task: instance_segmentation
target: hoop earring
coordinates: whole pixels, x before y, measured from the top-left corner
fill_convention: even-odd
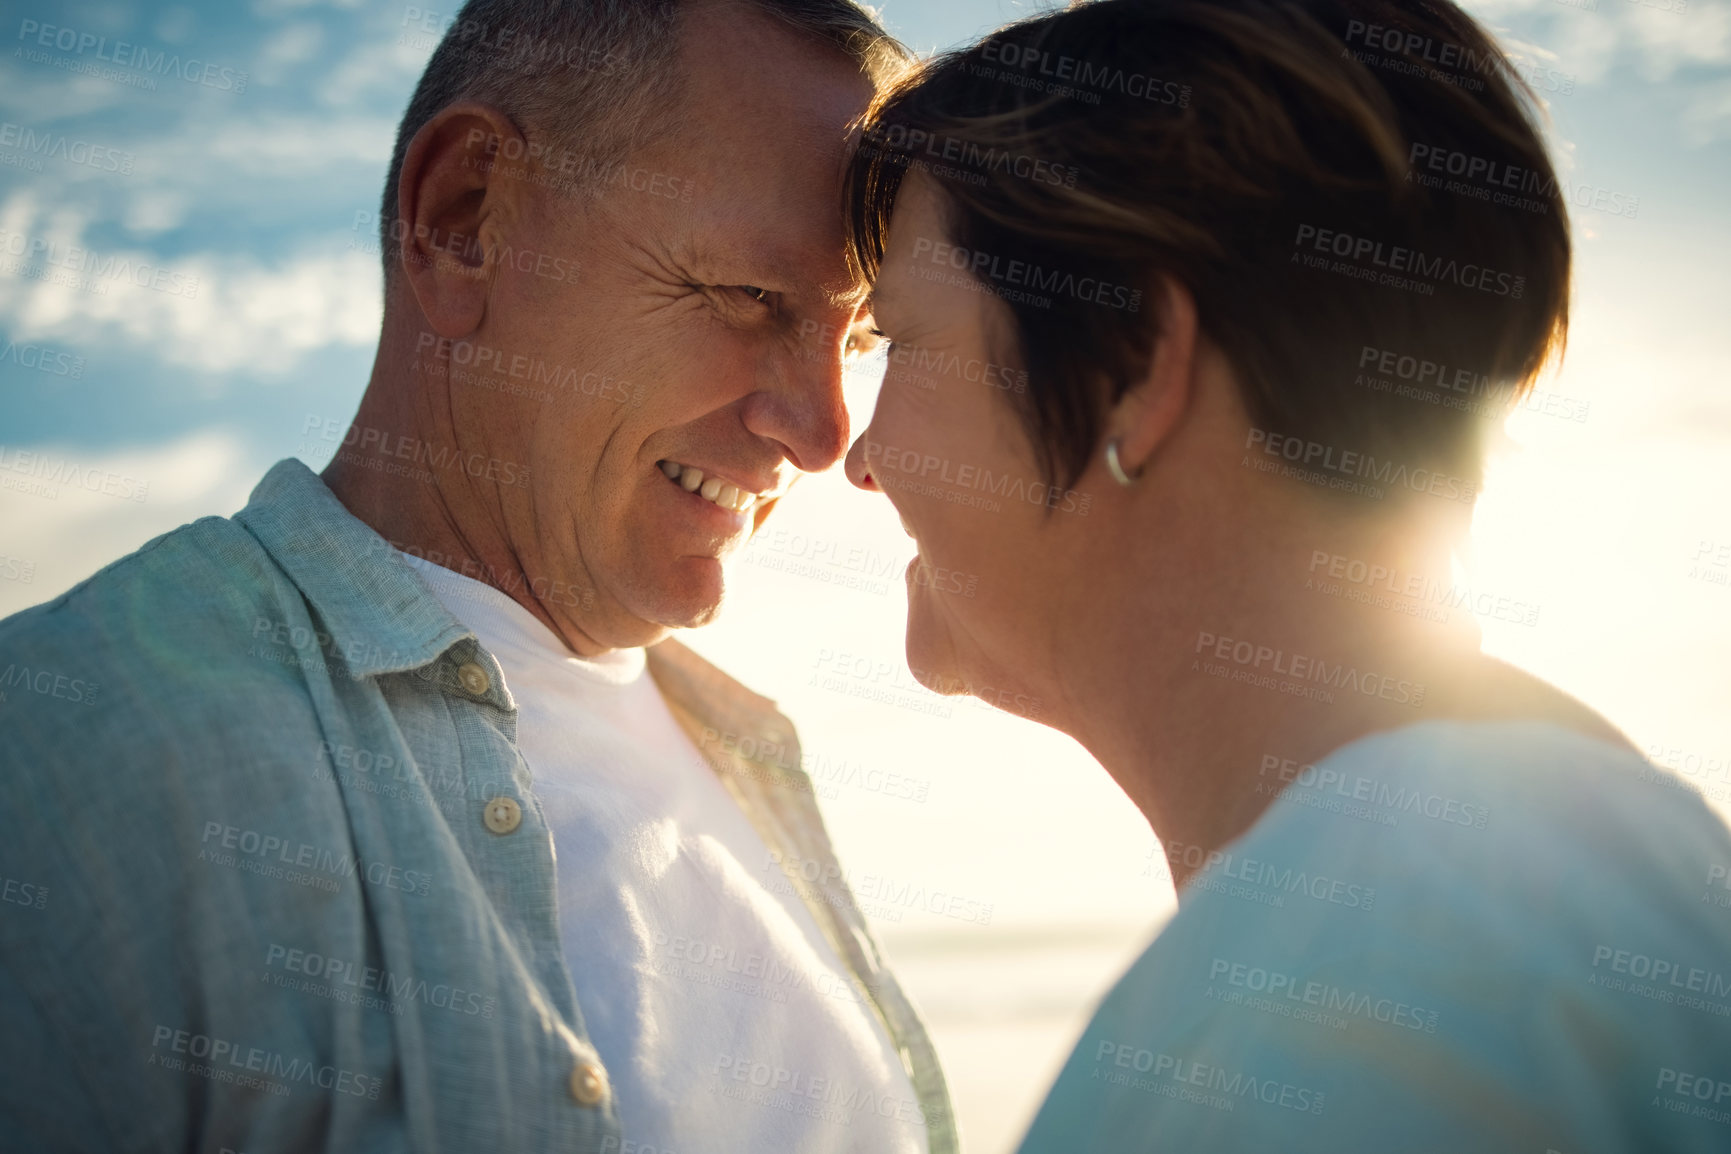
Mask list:
[[[1108,471],[1114,480],[1121,486],[1128,487],[1132,486],[1141,476],[1140,468],[1135,474],[1126,473],[1119,458],[1118,439],[1114,438],[1107,442],[1105,449],[1105,461]]]

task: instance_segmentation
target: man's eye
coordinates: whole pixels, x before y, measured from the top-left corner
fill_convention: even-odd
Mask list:
[[[756,286],[746,285],[735,286],[738,291],[742,292],[758,303],[766,304],[770,303],[769,299],[771,295],[768,290]]]

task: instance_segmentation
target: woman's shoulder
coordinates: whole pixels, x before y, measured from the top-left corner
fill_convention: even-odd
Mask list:
[[[1606,935],[1693,940],[1700,948],[1731,948],[1731,828],[1687,783],[1648,762],[1633,747],[1550,721],[1467,722],[1438,720],[1362,737],[1293,775],[1260,821],[1227,849],[1241,877],[1294,884],[1285,871],[1303,872],[1313,893],[1361,892],[1360,905],[1287,899],[1271,911],[1290,940],[1425,942],[1434,956],[1456,956],[1466,966],[1475,952],[1511,952],[1530,958],[1550,950],[1573,951]],[[1231,927],[1242,913],[1205,875],[1191,881],[1172,928],[1182,934],[1185,917]]]
[[[1149,1133],[1231,1149],[1260,1134],[1290,1150],[1398,1148],[1426,1136],[1439,1148],[1602,1149],[1593,1119],[1613,1119],[1626,1136],[1690,1123],[1653,1102],[1686,1089],[1720,1055],[1700,1044],[1731,1029],[1731,836],[1718,816],[1627,748],[1552,723],[1420,723],[1363,738],[1294,773],[1264,817],[1186,884],[1179,912],[1103,1002],[1047,1106],[1036,1135],[1083,1123],[1121,1143]]]

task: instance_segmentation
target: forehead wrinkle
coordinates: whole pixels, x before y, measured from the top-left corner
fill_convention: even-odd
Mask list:
[[[844,276],[833,276],[815,250],[822,247],[787,241],[783,238],[755,237],[741,230],[731,230],[704,246],[709,256],[768,273],[780,271],[788,276],[793,295],[818,302],[831,308],[852,312],[872,294],[869,283]],[[838,247],[835,260],[840,263],[841,255]]]

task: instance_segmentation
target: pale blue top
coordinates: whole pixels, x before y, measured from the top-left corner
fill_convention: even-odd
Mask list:
[[[385,539],[352,515],[306,466],[290,458],[274,466],[234,518],[207,517],[156,539],[53,600],[0,622],[0,1151],[303,1151],[626,1154],[650,1148],[621,1123],[607,1063],[639,1059],[598,1048],[590,1024],[621,1011],[605,997],[578,998],[570,967],[625,946],[593,908],[562,902],[548,815],[518,740],[519,706],[498,660]],[[797,893],[861,991],[859,1014],[879,1014],[913,1079],[933,1154],[955,1150],[946,1087],[924,1028],[886,966],[841,877],[787,718],[670,638],[645,657],[657,688],[779,862],[820,869]],[[717,1087],[715,1049],[684,1035],[662,1042],[706,1074],[689,1092]],[[771,768],[719,747],[716,734],[789,762]],[[663,906],[647,900],[639,912],[650,926],[671,924]],[[561,917],[588,955],[568,955]],[[717,1134],[710,1151],[733,1150],[735,1135]]]
[[[1552,725],[1432,722],[1364,738],[1303,769],[1267,757],[1264,788],[1287,790],[1251,829],[1185,886],[1177,915],[1104,1000],[1035,1120],[1021,1154],[1264,1151],[1299,1152],[1731,1152],[1731,832],[1695,795],[1633,753]]]
[[[206,518],[160,537],[53,600],[0,621],[0,873],[46,894],[39,907],[0,906],[0,1150],[618,1151],[622,1135],[611,1097],[579,1102],[570,1081],[582,1063],[601,1069],[559,947],[551,839],[515,742],[516,708],[497,663],[374,531],[352,516],[301,462],[275,465],[236,518]],[[516,805],[521,821],[506,834],[489,829],[491,806]]]

